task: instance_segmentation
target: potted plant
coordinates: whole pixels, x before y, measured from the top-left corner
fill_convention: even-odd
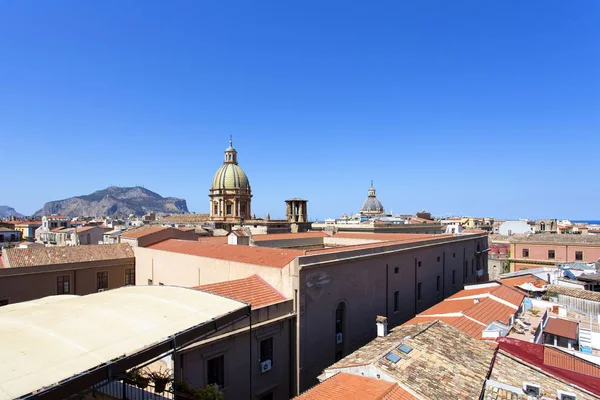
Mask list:
[[[167,385],[171,379],[171,373],[169,369],[164,369],[161,367],[158,371],[154,371],[150,373],[150,377],[151,377],[154,383],[154,391],[157,393],[161,393],[165,391]]]
[[[131,377],[135,383],[136,386],[141,389],[145,389],[148,385],[150,381],[150,377],[149,377],[139,369],[135,369],[137,370],[130,371]]]

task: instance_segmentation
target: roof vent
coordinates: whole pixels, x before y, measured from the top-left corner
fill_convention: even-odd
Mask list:
[[[479,298],[475,298],[474,300],[474,304],[476,304],[480,303],[480,299]]]

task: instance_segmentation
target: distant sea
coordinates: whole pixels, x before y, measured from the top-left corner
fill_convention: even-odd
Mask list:
[[[600,225],[600,220],[571,220],[571,222],[576,223],[584,223],[594,225]]]

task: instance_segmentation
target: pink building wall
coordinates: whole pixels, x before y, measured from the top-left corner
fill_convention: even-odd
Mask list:
[[[529,260],[556,262],[562,263],[569,262],[595,262],[600,259],[600,245],[564,244],[546,244],[524,243],[514,243],[514,251],[511,255],[513,259],[518,259],[519,261],[515,266],[515,270],[522,269],[523,265]],[[548,250],[555,250],[555,259],[548,258]],[[580,250],[583,254],[583,260],[576,260],[576,254]],[[529,249],[529,257],[523,257],[523,249]]]

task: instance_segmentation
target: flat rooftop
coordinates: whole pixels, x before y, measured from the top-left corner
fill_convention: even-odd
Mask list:
[[[65,381],[86,374],[92,370],[138,353],[166,341],[172,342],[175,335],[209,323],[216,325],[220,318],[249,312],[249,306],[244,303],[198,290],[167,286],[130,286],[84,296],[62,295],[0,307],[0,399],[13,399],[52,387]]]

